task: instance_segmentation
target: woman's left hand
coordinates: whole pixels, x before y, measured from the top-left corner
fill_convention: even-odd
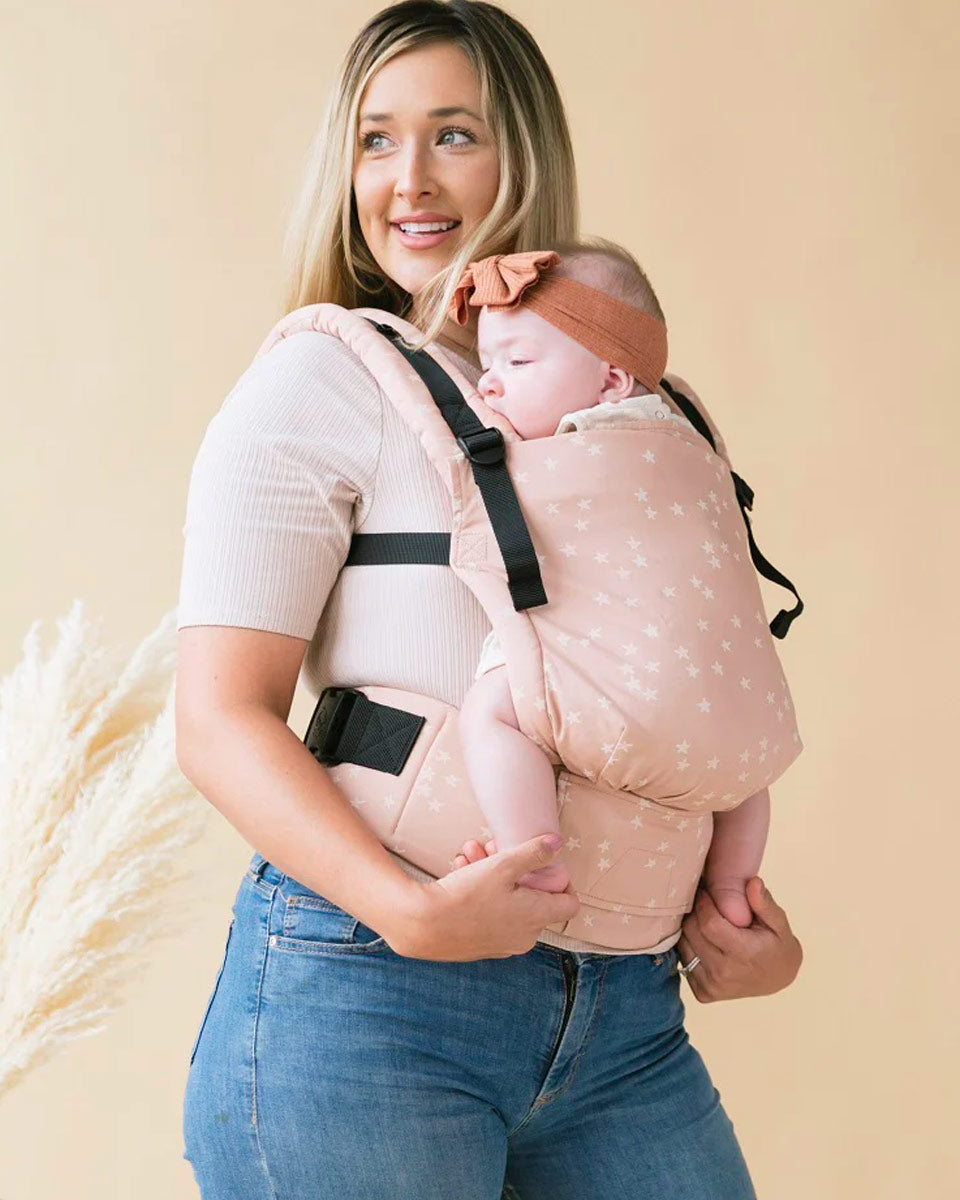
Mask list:
[[[693,908],[684,918],[677,947],[681,964],[687,964],[697,955],[701,960],[685,978],[698,1001],[705,1003],[720,1000],[772,994],[788,986],[797,976],[803,957],[802,945],[792,932],[785,912],[764,889],[759,875],[747,880],[746,894],[755,918],[749,927],[737,927],[722,916],[703,884],[698,889]]]

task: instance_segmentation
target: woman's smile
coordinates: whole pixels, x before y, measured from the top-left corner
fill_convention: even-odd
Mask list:
[[[424,218],[415,221],[391,222],[391,229],[405,247],[418,250],[439,245],[458,229],[461,224],[459,220],[431,220]],[[446,225],[448,228],[436,229],[439,225]]]

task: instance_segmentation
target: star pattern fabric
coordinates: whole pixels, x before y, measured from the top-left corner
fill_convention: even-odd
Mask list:
[[[731,808],[779,778],[803,749],[789,691],[766,615],[729,466],[684,418],[667,419],[655,398],[651,409],[618,428],[602,421],[551,437],[509,442],[506,461],[537,555],[548,603],[517,613],[510,602],[503,562],[494,538],[481,535],[487,519],[463,471],[455,502],[459,517],[451,559],[484,603],[493,624],[486,660],[505,659],[519,726],[559,769],[559,819],[574,887],[586,903],[564,933],[617,946],[639,935],[638,919],[646,918],[651,944],[690,908],[712,834],[712,812]]]

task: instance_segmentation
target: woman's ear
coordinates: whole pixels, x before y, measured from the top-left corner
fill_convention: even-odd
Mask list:
[[[605,371],[601,391],[601,400],[605,402],[616,403],[625,397],[631,395],[635,382],[634,377],[628,372],[621,368],[605,363]]]

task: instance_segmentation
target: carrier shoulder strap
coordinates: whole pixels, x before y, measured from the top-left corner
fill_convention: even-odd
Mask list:
[[[804,605],[791,581],[769,562],[760,551],[754,539],[748,512],[753,506],[754,492],[746,482],[731,466],[731,473],[747,531],[751,557],[755,567],[762,576],[791,591],[797,599],[797,603],[792,610],[781,610],[770,624],[771,634],[781,639],[785,637],[792,623],[803,611]],[[664,378],[660,385],[676,403],[687,418],[708,441],[713,450],[717,451],[715,440],[703,416],[693,402]]]
[[[434,356],[439,350],[412,351],[403,341],[420,337],[416,327],[393,314],[370,308],[351,310],[325,302],[297,309],[278,322],[256,353],[266,353],[283,338],[302,331],[324,332],[339,337],[364,363],[405,422],[415,433],[452,494],[450,460],[467,458],[502,555],[510,593],[516,612],[548,603],[537,557],[506,463],[506,443],[519,437],[507,421],[490,411],[452,364],[447,365],[460,377],[462,388]],[[346,565],[424,562],[449,565],[450,534],[390,533],[386,534],[354,534]],[[470,394],[489,424],[485,424],[465,397]]]
[[[432,356],[408,349],[394,326],[368,318],[373,326],[394,345],[419,375],[459,446],[470,462],[473,476],[479,490],[503,558],[514,609],[520,611],[547,603],[537,556],[507,468],[505,442],[501,430],[494,426],[484,426],[452,379]],[[355,535],[351,544],[351,552],[358,537],[380,537],[373,553],[392,553],[392,544],[382,541],[396,535]],[[449,534],[446,538],[446,562],[449,557]],[[345,565],[356,565],[349,556]],[[430,551],[435,554],[438,548],[435,544]]]

